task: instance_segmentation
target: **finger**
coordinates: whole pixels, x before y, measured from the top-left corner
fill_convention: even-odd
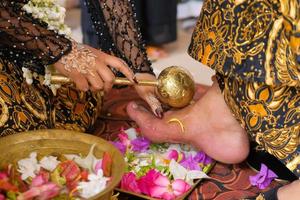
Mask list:
[[[101,77],[104,83],[104,89],[106,92],[110,91],[113,86],[114,81],[115,77],[112,71],[107,67],[98,67],[97,70],[98,73]]]
[[[125,62],[125,61],[122,60],[118,58],[112,56],[108,56],[106,60],[105,60],[107,65],[108,65],[116,69],[126,76],[132,83],[135,83],[134,78],[134,73],[132,71]]]
[[[102,90],[104,86],[103,81],[99,75],[97,74],[93,74],[95,75],[87,75],[86,77],[93,91],[97,91]]]
[[[163,110],[160,102],[153,93],[147,93],[145,96],[144,100],[147,102],[150,107],[152,111],[156,116],[157,117],[161,119],[162,117],[163,119]]]
[[[89,90],[89,84],[87,80],[83,75],[79,74],[73,75],[75,74],[70,74],[69,77],[75,84],[77,89],[78,89],[85,92]]]

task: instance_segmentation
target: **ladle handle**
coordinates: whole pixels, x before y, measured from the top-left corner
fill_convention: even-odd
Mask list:
[[[56,74],[51,76],[51,83],[54,84],[65,84],[72,83],[72,80],[69,78],[59,74]],[[134,83],[133,83],[126,78],[124,78],[116,77],[114,81],[114,85],[134,85]],[[156,86],[158,85],[158,81],[156,80],[138,80],[138,85],[147,86]]]

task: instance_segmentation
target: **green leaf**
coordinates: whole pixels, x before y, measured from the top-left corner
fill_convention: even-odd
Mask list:
[[[17,193],[15,192],[9,191],[6,193],[7,199],[12,200],[16,200],[17,198]]]
[[[66,184],[66,180],[65,177],[60,176],[61,172],[61,168],[59,167],[57,167],[50,175],[50,177],[51,181],[55,183],[60,186],[62,186]]]

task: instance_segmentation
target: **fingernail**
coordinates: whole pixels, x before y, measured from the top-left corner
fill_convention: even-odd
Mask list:
[[[137,85],[139,83],[135,75],[133,78],[133,80]]]
[[[161,119],[163,118],[163,113],[161,109],[157,108],[155,111],[156,116]]]
[[[138,107],[139,106],[135,103],[132,103],[132,107],[133,109],[137,109]]]

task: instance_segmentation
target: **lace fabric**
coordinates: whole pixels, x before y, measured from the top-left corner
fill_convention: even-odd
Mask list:
[[[53,31],[47,30],[47,24],[35,19],[21,9],[22,7],[27,1],[23,0],[17,0],[13,1],[7,0],[1,0],[0,5],[0,56],[4,59],[16,64],[16,66],[25,67],[40,74],[44,74],[44,66],[54,63],[71,50],[71,43],[68,39],[61,35],[59,35]]]
[[[121,58],[126,61],[132,70],[136,73],[153,73],[150,62],[147,57],[144,43],[141,37],[140,31],[136,23],[135,18],[134,6],[130,0],[84,0],[87,6],[92,17],[93,24],[97,34],[99,37],[100,44],[99,45],[102,50],[108,53],[114,54],[116,56]]]
[[[53,31],[47,29],[47,24],[36,19],[22,10],[22,6],[29,0],[1,0],[0,5],[0,57],[5,60],[12,62],[17,66],[21,67],[25,67],[39,74],[44,74],[44,66],[55,63],[64,55],[71,51],[72,47],[71,41],[63,36]],[[114,0],[86,0],[88,8],[91,13],[93,22],[96,30],[99,37],[101,50],[121,58],[126,61],[135,73],[142,72],[153,73],[142,41],[140,32],[136,25],[133,8],[129,0],[122,1]]]

